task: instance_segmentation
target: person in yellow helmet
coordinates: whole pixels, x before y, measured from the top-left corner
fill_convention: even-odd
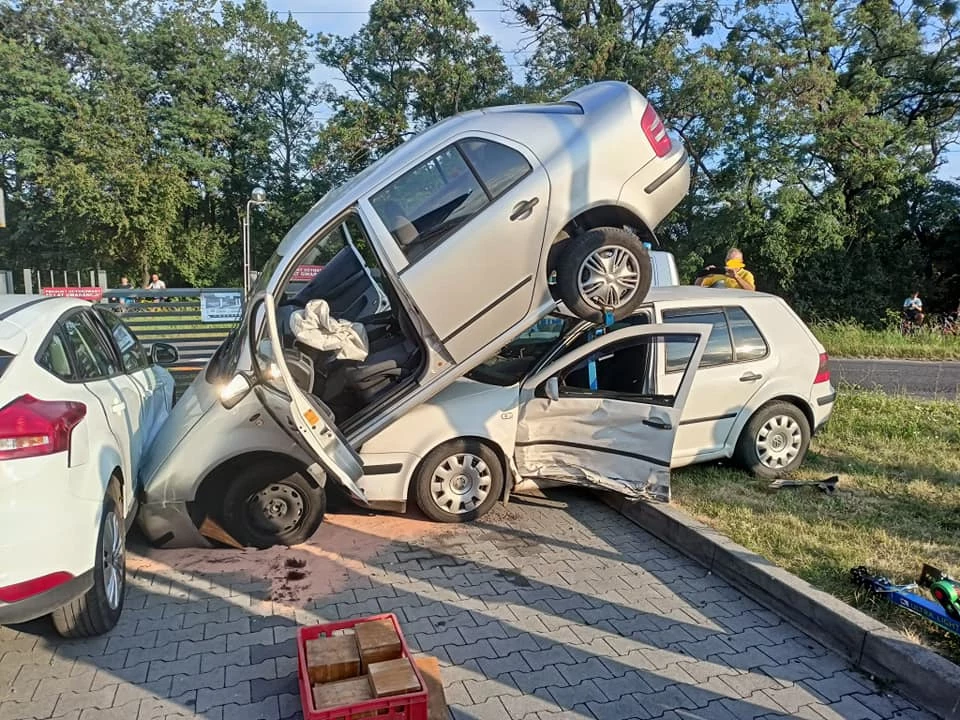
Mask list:
[[[724,272],[714,266],[708,266],[702,274],[695,280],[695,284],[703,287],[730,288],[752,291],[756,290],[754,275],[745,268],[742,251],[737,248],[732,248],[727,252]]]

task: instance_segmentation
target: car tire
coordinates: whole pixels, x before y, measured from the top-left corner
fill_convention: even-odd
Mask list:
[[[416,502],[421,511],[434,521],[448,523],[468,522],[484,516],[501,497],[504,486],[504,473],[500,459],[494,450],[479,440],[463,438],[443,443],[429,453],[420,464],[413,479]]]
[[[761,407],[750,419],[740,434],[735,453],[735,459],[756,477],[768,479],[777,479],[796,470],[802,463],[808,451],[811,437],[810,424],[804,413],[796,406],[788,402],[776,401]]]
[[[602,227],[589,230],[569,241],[557,267],[557,293],[568,309],[583,320],[602,322],[604,306],[610,307],[616,320],[627,318],[644,300],[652,284],[652,268],[648,251],[638,236],[624,228]],[[619,283],[612,283],[597,276],[602,269],[622,274]],[[604,294],[610,301],[602,301],[599,293]]]
[[[125,590],[125,530],[124,511],[120,496],[119,485],[116,480],[112,480],[104,501],[97,541],[93,586],[81,597],[54,611],[51,616],[54,627],[62,637],[69,638],[89,637],[103,634],[111,630],[118,622],[123,609]]]
[[[241,469],[235,477],[229,480],[223,499],[223,527],[230,535],[243,545],[263,549],[277,545],[296,545],[304,542],[314,534],[322,521],[326,510],[326,497],[324,489],[314,487],[299,468],[275,463],[260,463]]]

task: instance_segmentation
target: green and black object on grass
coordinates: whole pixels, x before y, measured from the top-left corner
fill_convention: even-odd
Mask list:
[[[895,605],[926,619],[947,631],[960,636],[960,583],[937,568],[924,564],[918,582],[904,585],[896,585],[887,578],[871,574],[867,568],[861,566],[851,569],[851,578],[854,583],[875,594],[882,596]],[[921,588],[927,589],[937,602],[933,602],[927,598],[911,591]]]

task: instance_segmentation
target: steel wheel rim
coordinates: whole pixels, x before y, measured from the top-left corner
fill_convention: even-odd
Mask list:
[[[590,253],[583,261],[580,266],[577,279],[579,293],[585,302],[597,309],[618,308],[628,303],[638,291],[640,283],[640,264],[636,255],[630,250],[622,246],[599,248]]]
[[[273,483],[260,491],[250,496],[247,501],[247,514],[252,524],[259,530],[278,535],[294,531],[304,516],[305,502],[303,495],[295,488],[285,483]]]
[[[755,439],[755,443],[758,459],[765,466],[772,469],[780,470],[790,465],[798,456],[802,447],[803,435],[799,423],[793,418],[787,415],[777,415],[768,419],[761,427]]]
[[[430,487],[432,501],[443,511],[457,515],[465,514],[476,510],[488,497],[492,484],[492,473],[482,458],[471,453],[458,453],[447,458],[439,464],[432,475]]]
[[[102,547],[102,557],[101,561],[103,581],[103,587],[109,608],[115,611],[119,606],[123,591],[125,563],[124,558],[124,537],[119,518],[115,511],[110,511],[105,518]]]

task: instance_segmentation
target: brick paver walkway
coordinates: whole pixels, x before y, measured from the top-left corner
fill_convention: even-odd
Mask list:
[[[308,546],[266,551],[145,551],[131,559],[130,587],[121,624],[109,636],[77,643],[59,639],[44,621],[0,631],[0,720],[55,717],[84,720],[202,718],[233,720],[299,717],[294,640],[296,625],[390,611],[398,614],[411,645],[440,659],[447,698],[457,719],[626,718],[930,718],[899,696],[884,693],[826,649],[588,496],[570,491],[542,499],[518,499],[471,526],[449,527],[411,520],[346,513],[332,514]]]

